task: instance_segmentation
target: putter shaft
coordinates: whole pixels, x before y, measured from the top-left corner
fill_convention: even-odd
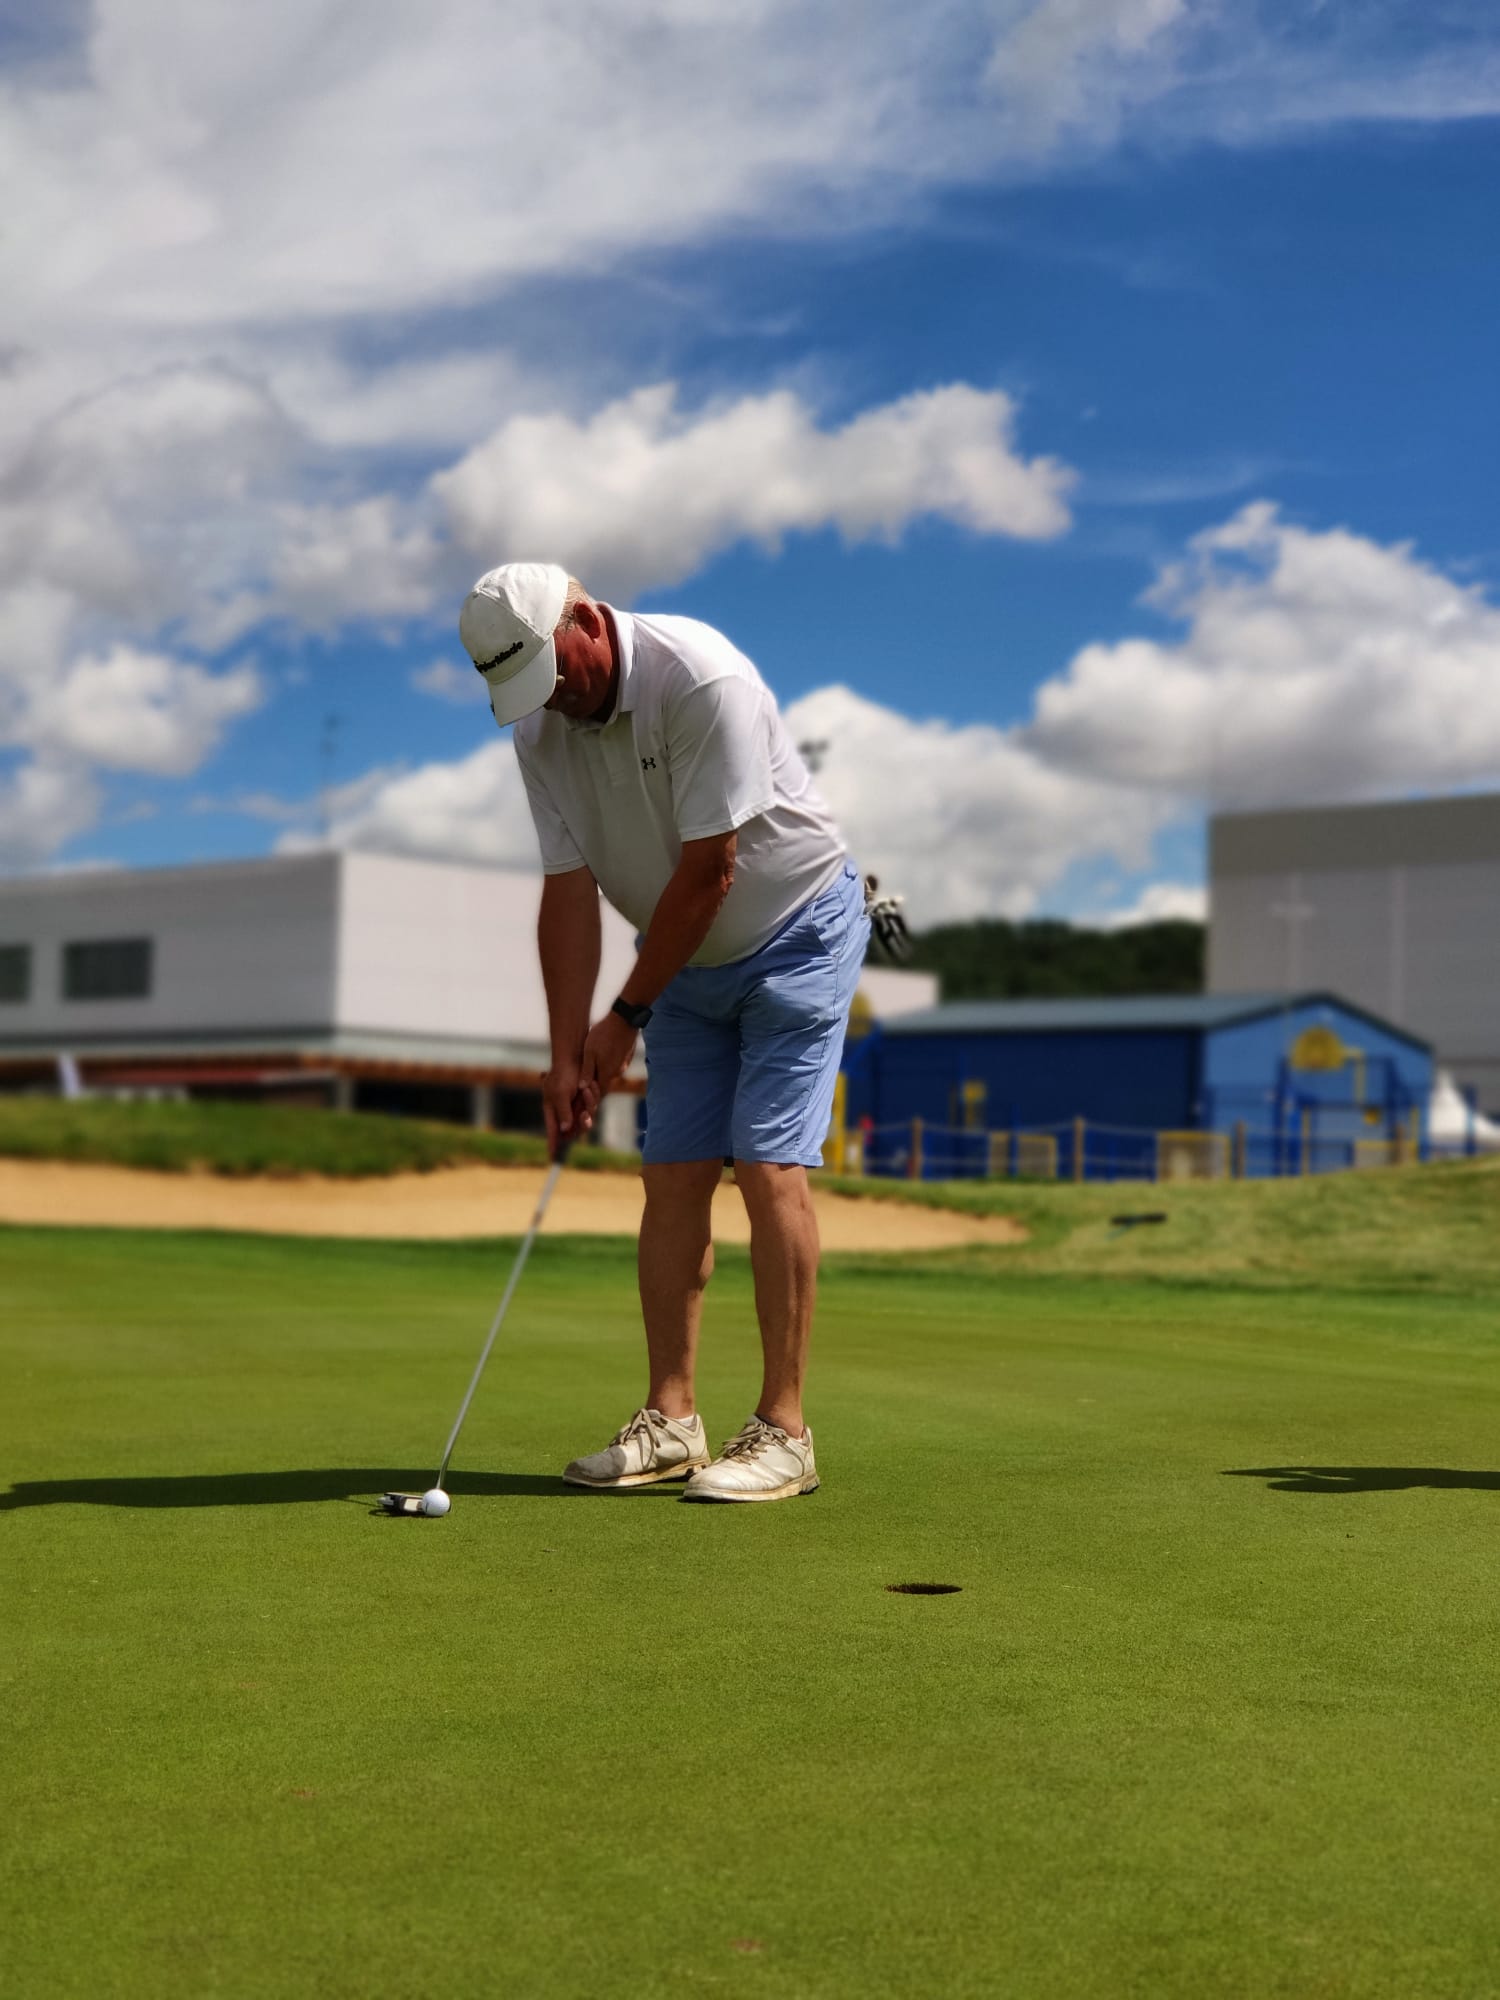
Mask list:
[[[560,1146],[546,1178],[528,1231],[520,1246],[509,1278],[447,1441],[433,1485],[442,1487],[452,1454],[480,1380],[565,1162],[567,1147]]]

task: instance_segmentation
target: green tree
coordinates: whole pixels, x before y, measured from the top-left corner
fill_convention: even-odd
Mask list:
[[[939,926],[914,935],[911,967],[938,973],[943,999],[1055,997],[1196,993],[1203,990],[1205,926],[1186,920],[1163,921],[1105,931],[1075,927],[1063,921],[1046,919],[1015,923],[999,918]]]

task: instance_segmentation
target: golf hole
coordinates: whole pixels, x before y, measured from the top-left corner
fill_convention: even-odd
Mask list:
[[[932,1595],[958,1594],[964,1587],[949,1583],[917,1582],[892,1583],[885,1587],[888,1592],[897,1594]]]

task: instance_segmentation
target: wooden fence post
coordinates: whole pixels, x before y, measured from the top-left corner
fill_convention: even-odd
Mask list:
[[[1085,1177],[1085,1119],[1081,1116],[1074,1119],[1072,1177],[1075,1182],[1082,1182]]]
[[[914,1180],[921,1180],[923,1171],[923,1120],[919,1117],[913,1117],[911,1125],[911,1139],[908,1168],[908,1177]]]

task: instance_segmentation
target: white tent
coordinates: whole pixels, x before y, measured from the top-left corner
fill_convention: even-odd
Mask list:
[[[1500,1123],[1471,1108],[1448,1072],[1439,1069],[1436,1074],[1427,1113],[1427,1136],[1430,1149],[1443,1153],[1500,1150]]]

